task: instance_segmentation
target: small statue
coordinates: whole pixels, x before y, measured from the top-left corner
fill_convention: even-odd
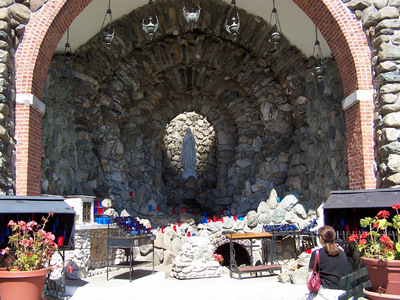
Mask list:
[[[195,170],[197,159],[196,161],[195,139],[192,133],[190,128],[187,128],[186,131],[185,135],[183,139],[182,148],[182,164],[184,168],[184,173],[183,171],[182,177],[183,179],[187,179],[191,176],[195,178],[197,181],[197,175]]]

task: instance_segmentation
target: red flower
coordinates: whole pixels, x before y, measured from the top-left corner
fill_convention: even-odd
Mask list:
[[[357,241],[358,241],[359,238],[357,234],[354,234],[350,236],[349,235],[348,239],[350,242]]]
[[[391,245],[392,245],[392,241],[390,239],[387,235],[383,234],[380,238],[380,240],[378,240],[386,245],[386,246]]]
[[[390,213],[388,211],[384,210],[380,211],[379,211],[377,215],[377,218],[380,219],[385,219],[390,216]]]
[[[366,244],[367,242],[367,240],[365,239],[360,239],[359,244],[362,245]]]
[[[365,239],[369,237],[369,232],[365,231],[360,235],[360,238]]]
[[[377,229],[378,231],[380,229],[379,222],[377,222],[373,224],[373,228]]]
[[[399,210],[400,208],[400,203],[396,203],[398,204],[393,204],[392,208],[396,210]]]

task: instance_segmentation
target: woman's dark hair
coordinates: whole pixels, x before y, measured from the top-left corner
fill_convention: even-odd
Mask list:
[[[321,227],[318,231],[318,236],[322,238],[324,240],[325,244],[324,248],[326,252],[329,256],[335,256],[339,254],[339,249],[335,242],[334,241],[336,237],[336,233],[334,229],[330,226],[323,226],[325,227]]]

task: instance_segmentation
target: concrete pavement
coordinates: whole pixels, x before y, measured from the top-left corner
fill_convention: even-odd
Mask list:
[[[107,281],[105,274],[87,278],[83,280],[67,280],[66,285],[68,294],[72,295],[71,300],[111,300],[115,299],[122,300],[144,299],[149,300],[157,299],[164,300],[222,300],[226,299],[235,300],[284,300],[295,300],[300,295],[307,291],[306,285],[283,284],[278,282],[277,276],[251,277],[252,278],[236,279],[230,278],[226,268],[221,277],[200,279],[179,280],[168,277],[169,272],[160,270],[155,272],[155,274],[148,270],[134,270],[132,282],[129,282],[129,272],[125,269],[116,271],[109,273],[114,277]]]

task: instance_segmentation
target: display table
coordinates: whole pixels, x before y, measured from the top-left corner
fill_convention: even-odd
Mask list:
[[[255,273],[256,277],[258,274],[262,275],[262,272],[268,272],[273,275],[273,271],[278,270],[281,272],[282,268],[280,264],[273,264],[272,258],[270,263],[263,261],[263,264],[255,266],[253,264],[253,249],[258,246],[253,245],[253,240],[257,239],[261,239],[262,251],[262,256],[264,260],[265,254],[264,240],[268,240],[270,244],[270,250],[274,252],[272,238],[273,240],[273,234],[266,232],[262,232],[260,233],[245,233],[233,234],[229,233],[224,235],[229,239],[230,247],[230,277],[232,278],[234,273],[238,274],[238,278],[241,279],[241,275],[244,273]],[[236,255],[234,247],[234,240],[250,240],[250,246],[248,246],[250,249],[250,266],[243,266],[239,267],[237,266],[235,257]]]
[[[134,261],[134,247],[139,246],[145,245],[152,244],[153,249],[152,266],[153,274],[154,272],[154,244],[155,236],[152,234],[146,234],[142,235],[123,237],[108,237],[107,242],[107,280],[109,280],[109,267],[125,268],[129,268],[129,278],[132,282],[132,277],[133,267],[147,263],[150,261]],[[118,264],[109,264],[110,250],[114,248],[128,250],[129,254],[126,261],[122,263]]]

